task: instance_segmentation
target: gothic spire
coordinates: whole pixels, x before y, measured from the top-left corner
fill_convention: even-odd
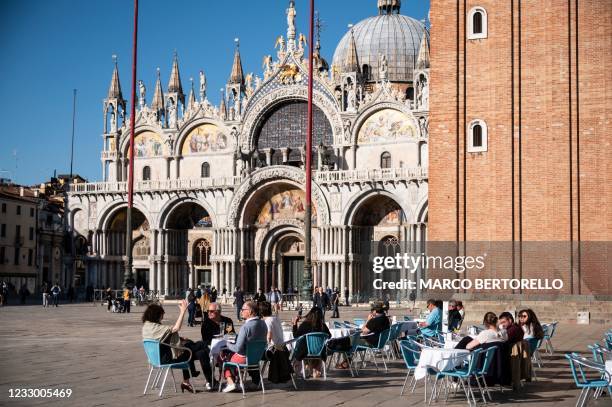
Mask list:
[[[418,69],[426,69],[430,68],[430,57],[429,46],[427,36],[427,32],[428,31],[424,30],[420,45],[419,53],[418,55],[416,67]]]
[[[343,70],[345,72],[359,72],[359,67],[357,51],[352,27],[351,25],[351,29],[349,41],[350,41],[348,49],[344,63]]]
[[[236,46],[232,68],[230,76],[228,83],[231,84],[240,84],[240,85],[244,84],[244,77],[239,48],[239,40],[235,38]]]
[[[178,99],[184,103],[184,95],[181,82],[178,63],[178,57],[176,52],[174,53],[173,62],[168,87],[168,92],[174,93],[178,93]]]
[[[164,110],[164,98],[163,93],[160,76],[160,71],[157,67],[157,77],[151,108],[156,111]]]
[[[222,121],[227,119],[227,111],[225,99],[225,96],[223,92],[223,89],[221,89],[221,100],[219,108],[220,113]]]
[[[108,92],[107,99],[114,99],[123,100],[120,84],[118,69],[117,59],[115,55],[113,55],[114,63],[114,68],[111,81]]]
[[[194,88],[193,79],[194,78],[190,78],[191,85],[189,94],[188,99],[187,109],[190,110],[195,106],[196,100]]]

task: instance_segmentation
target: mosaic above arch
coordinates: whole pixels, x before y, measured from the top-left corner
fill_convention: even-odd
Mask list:
[[[261,227],[267,226],[273,222],[281,220],[298,220],[303,221],[305,214],[305,193],[302,189],[286,186],[279,186],[273,185],[266,190],[253,204],[257,209],[255,213],[257,214],[254,220],[255,225]],[[312,224],[316,226],[317,215],[316,206],[312,205]]]
[[[377,112],[368,117],[362,125],[359,131],[357,141],[361,144],[384,142],[391,142],[405,140],[417,137],[418,133],[417,129],[411,118],[404,113],[393,109],[385,109]]]
[[[183,142],[181,153],[185,155],[221,151],[226,150],[228,146],[228,136],[215,124],[206,123],[198,126],[191,130]]]
[[[163,155],[163,141],[161,137],[156,133],[151,131],[147,131],[137,134],[134,140],[134,147],[135,145],[134,156],[137,158],[146,158],[159,157]],[[128,149],[128,157],[129,155],[129,147]]]

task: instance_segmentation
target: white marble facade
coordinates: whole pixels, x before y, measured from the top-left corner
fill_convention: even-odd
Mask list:
[[[199,284],[212,284],[220,290],[240,286],[248,292],[277,284],[283,291],[299,282],[300,268],[303,264],[304,149],[284,143],[284,138],[274,139],[274,128],[265,123],[282,107],[307,101],[307,61],[302,45],[288,27],[287,38],[277,42],[277,58],[265,57],[262,76],[243,75],[238,47],[222,105],[212,106],[206,97],[206,78],[200,74],[199,91],[193,87],[185,99],[175,56],[168,89],[162,92],[159,79],[150,105],[142,85],[135,132],[133,262],[136,283],[170,296]],[[415,108],[415,102],[404,89],[416,82],[416,75],[428,75],[428,65],[400,84],[377,77],[372,82],[354,75],[358,92],[344,90],[346,73],[341,65],[328,68],[317,49],[313,103],[322,114],[321,126],[329,131],[323,150],[316,146],[312,194],[314,210],[312,250],[314,285],[348,288],[352,295],[368,292],[373,277],[366,260],[369,240],[396,239],[407,243],[425,240],[427,219],[427,133],[428,111]],[[104,107],[103,182],[72,185],[69,195],[70,224],[75,232],[90,240],[86,282],[98,288],[107,287],[120,288],[123,279],[129,128],[116,69]],[[276,144],[262,148],[264,128]],[[288,117],[286,127],[303,119]],[[354,102],[343,102],[355,92]]]

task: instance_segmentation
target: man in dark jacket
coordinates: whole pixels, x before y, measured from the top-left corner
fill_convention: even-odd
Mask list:
[[[240,288],[241,287],[236,287],[234,293],[234,304],[236,308],[238,322],[242,320],[241,315],[241,309],[244,303],[244,294]]]
[[[514,318],[510,312],[504,312],[499,315],[498,321],[500,328],[506,331],[508,337],[507,342],[510,345],[523,340],[524,332],[520,326],[514,322]]]
[[[323,287],[318,287],[313,297],[313,306],[321,309],[321,310],[323,314],[323,319],[325,316],[325,312],[330,304],[330,300],[329,297],[324,290]]]
[[[448,330],[449,332],[459,328],[461,324],[462,319],[461,315],[458,310],[456,301],[452,300],[448,304]]]

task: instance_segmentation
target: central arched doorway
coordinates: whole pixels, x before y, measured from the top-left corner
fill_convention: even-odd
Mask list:
[[[168,295],[179,295],[188,288],[192,288],[201,284],[210,285],[212,268],[210,258],[212,247],[213,236],[211,216],[203,206],[196,202],[186,201],[178,204],[172,209],[167,218],[165,225],[165,239],[163,251],[167,259],[165,265],[166,269],[164,275],[167,276],[166,286],[168,290]]]

